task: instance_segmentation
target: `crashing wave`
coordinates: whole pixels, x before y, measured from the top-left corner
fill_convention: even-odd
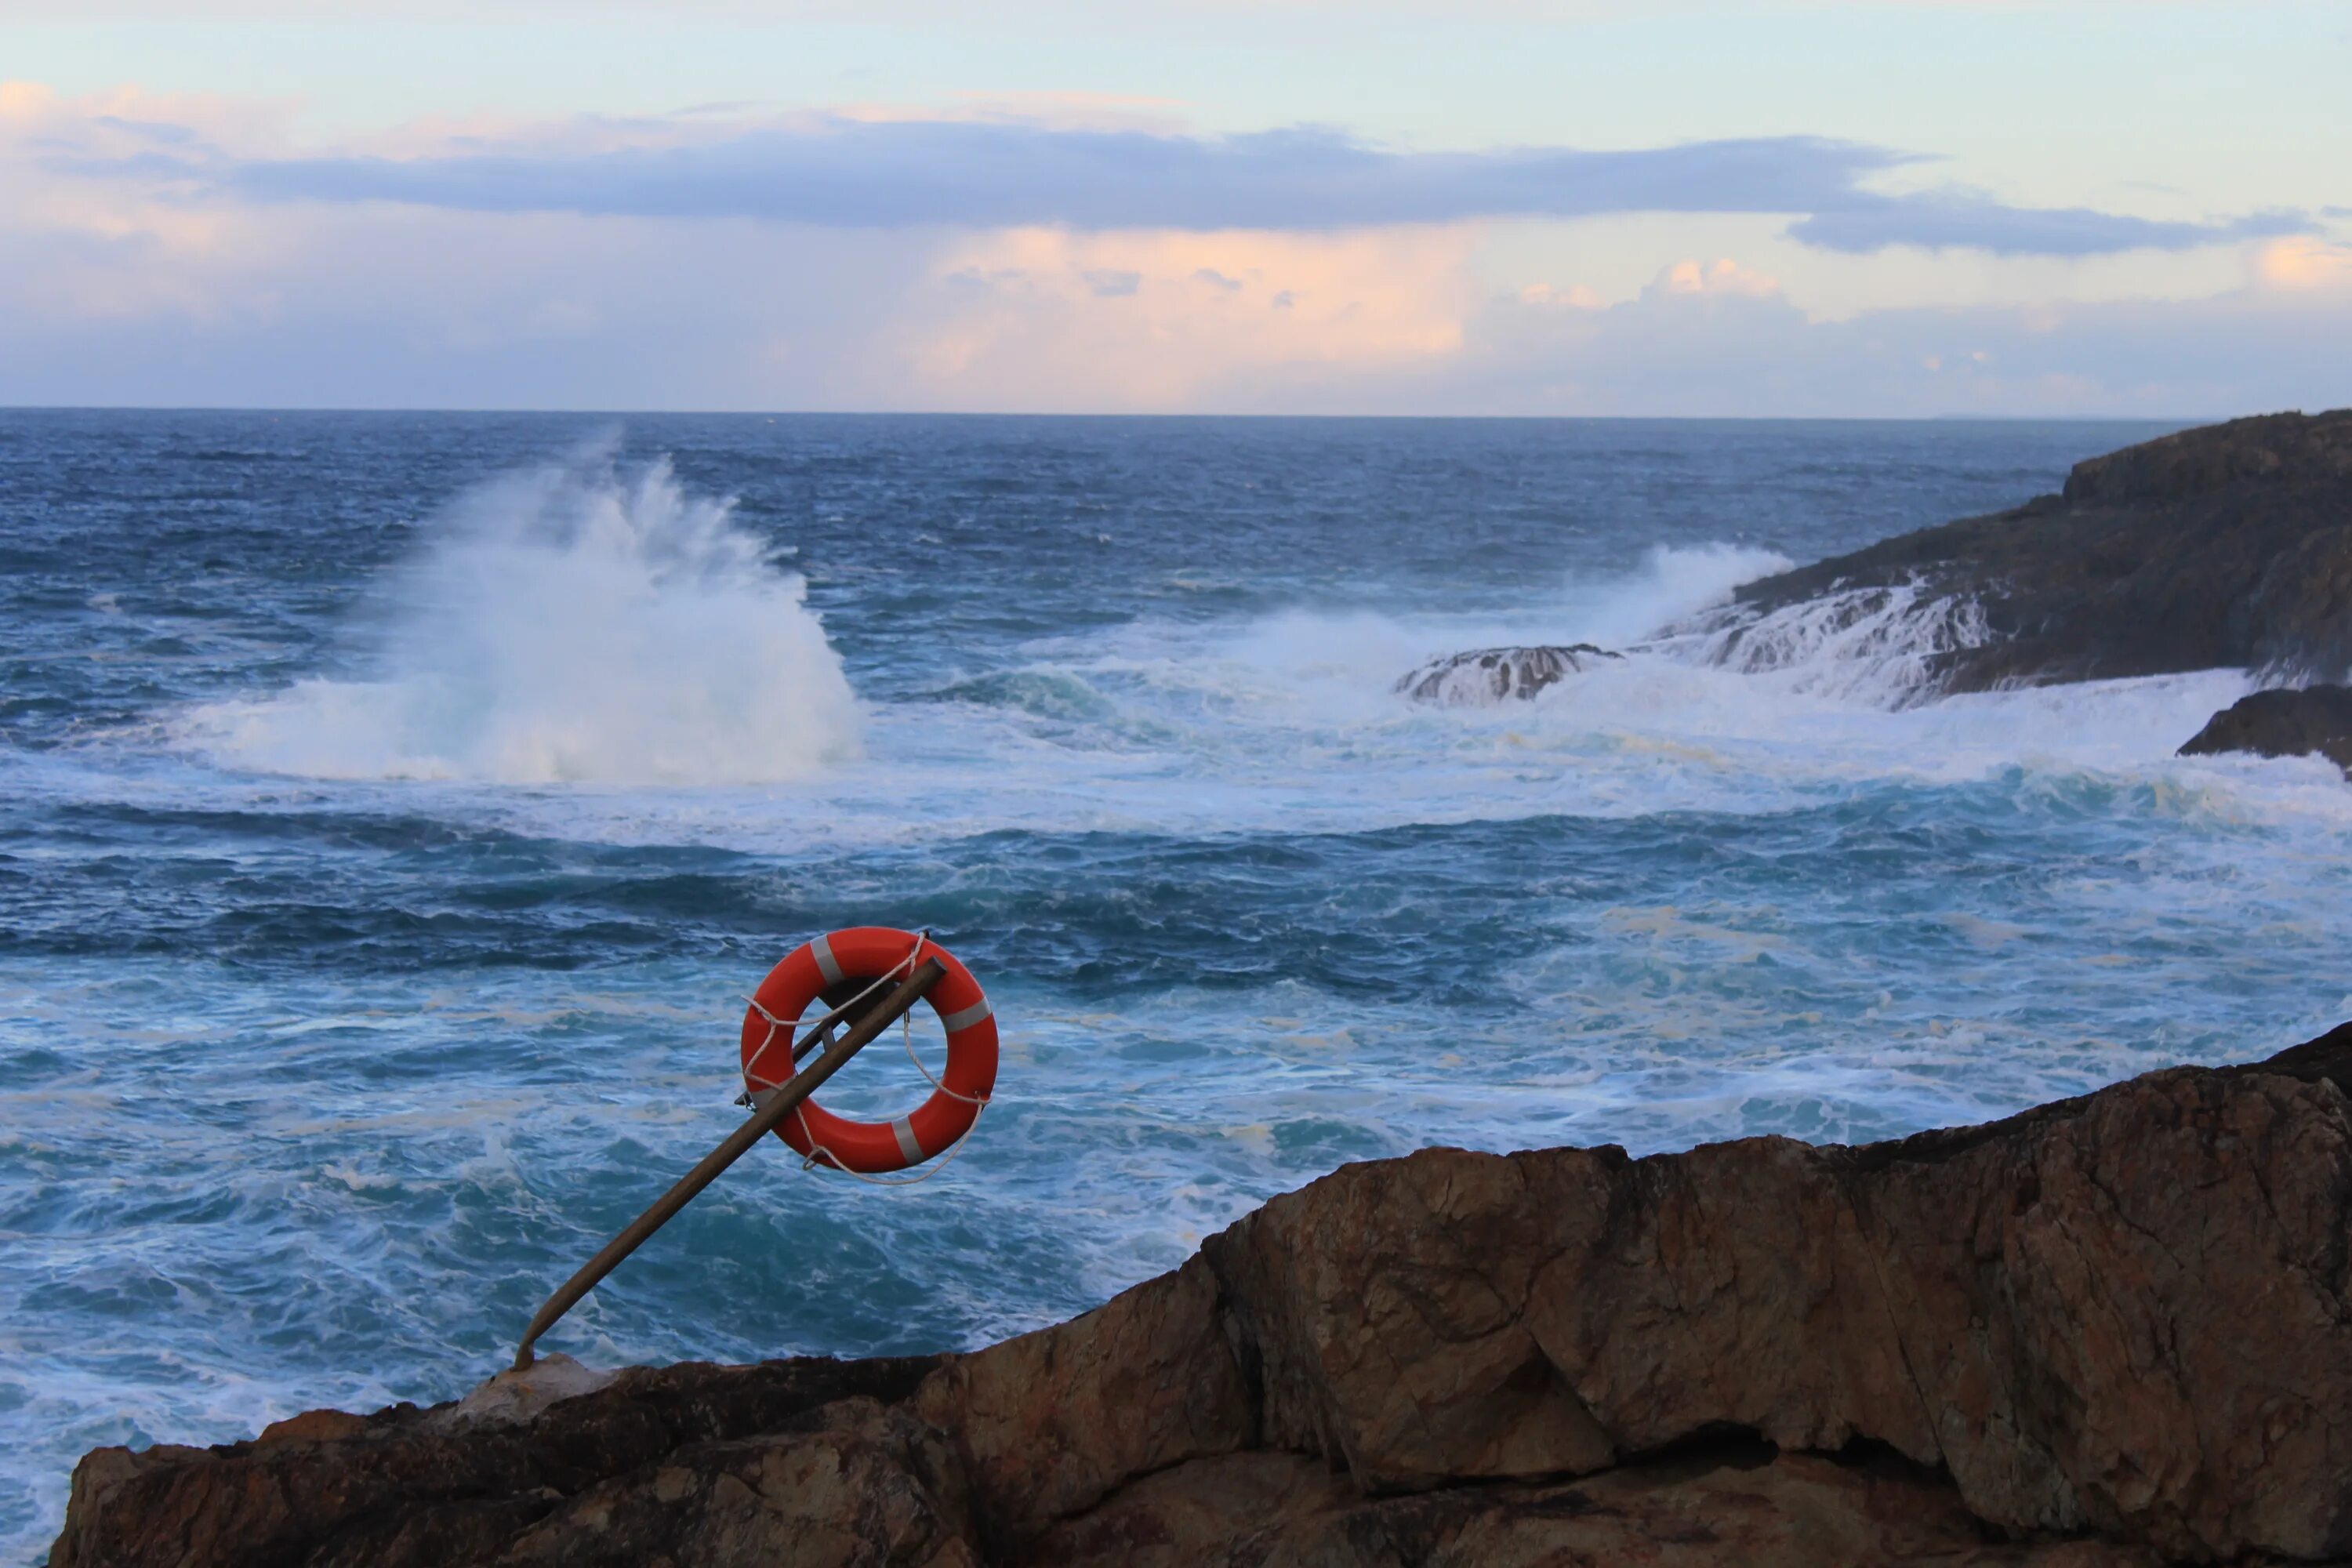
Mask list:
[[[507,475],[467,491],[422,530],[419,549],[380,589],[379,637],[368,679],[309,678],[272,695],[200,707],[182,722],[187,739],[230,765],[313,777],[667,784],[762,784],[804,778],[858,753],[860,709],[798,575],[775,564],[769,542],[736,519],[731,499],[689,493],[665,460],[625,468],[602,446],[562,461]]]
[[[1525,700],[1602,659],[1621,659],[1622,656],[1591,644],[1565,646],[1507,647],[1467,651],[1433,659],[1400,679],[1394,689],[1415,700],[1448,706],[1490,706],[1511,699]]]
[[[1532,698],[1570,676],[1631,655],[1774,679],[1783,689],[1893,709],[1908,707],[1943,694],[1953,655],[1998,640],[1979,600],[1914,582],[1890,586],[1846,587],[1769,611],[1730,602],[1684,619],[1619,654],[1591,645],[1505,647],[1467,651],[1431,660],[1399,679],[1394,689],[1415,700],[1448,706],[1486,706]]]
[[[1735,603],[1689,619],[1646,645],[1650,649],[1690,662],[1750,674],[1783,675],[1791,689],[1901,708],[1941,695],[1950,655],[1997,640],[1979,599],[1938,592],[1915,582],[1889,586],[1843,588],[1764,613]]]

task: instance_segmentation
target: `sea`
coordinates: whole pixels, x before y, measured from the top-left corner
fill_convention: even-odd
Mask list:
[[[996,1096],[953,1161],[919,1185],[867,1185],[756,1147],[543,1342],[592,1365],[961,1349],[1064,1319],[1181,1261],[1207,1234],[1339,1164],[1423,1148],[1620,1143],[1639,1154],[1759,1134],[1849,1143],[1990,1118],[2169,1064],[2256,1058],[2352,1016],[2352,789],[2323,761],[2173,756],[2250,679],[2236,670],[1940,698],[1924,681],[1925,626],[1815,626],[1770,669],[1728,668],[1690,627],[1746,579],[2056,489],[2072,462],[2165,431],[2155,424],[730,416],[0,410],[0,1560],[40,1562],[87,1448],[234,1440],[298,1409],[451,1399],[503,1366],[541,1299],[740,1121],[736,1051],[747,993],[798,943],[851,924],[926,929],[986,986],[1004,1042]],[[1581,642],[1624,650],[1527,702],[1419,704],[1395,684],[1428,658],[1494,645]],[[846,1114],[890,1117],[921,1101],[944,1046],[933,1023],[866,1051],[818,1099]]]

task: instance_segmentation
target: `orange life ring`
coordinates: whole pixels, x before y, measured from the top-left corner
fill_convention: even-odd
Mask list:
[[[992,1090],[998,1061],[998,1032],[988,1003],[978,983],[961,963],[928,937],[893,928],[862,927],[833,931],[801,946],[772,968],[756,992],[742,1026],[741,1058],[747,1087],[755,1096],[772,1090],[793,1076],[789,1028],[820,996],[835,1006],[876,979],[901,966],[920,942],[923,957],[938,959],[947,972],[926,997],[947,1032],[947,1064],[929,1100],[908,1115],[882,1122],[855,1121],[824,1110],[811,1099],[782,1121],[774,1131],[804,1158],[851,1172],[878,1173],[902,1170],[945,1152],[970,1131]]]

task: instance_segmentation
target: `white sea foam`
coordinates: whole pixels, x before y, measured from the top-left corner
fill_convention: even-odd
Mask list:
[[[1721,604],[1740,585],[1791,568],[1796,563],[1776,552],[1725,543],[1699,547],[1654,548],[1645,554],[1641,568],[1630,576],[1593,586],[1600,591],[1571,595],[1584,611],[1576,640],[1591,640],[1605,647],[1619,647],[1651,637],[1659,626]]]
[[[1992,636],[1980,605],[1974,598],[1932,593],[1916,583],[1883,587],[1843,589],[1762,615],[1737,606],[1721,606],[1670,629],[1651,645],[1655,651],[1748,674],[1773,674],[1794,689],[1829,693],[1885,708],[1903,707],[1937,695],[1943,655],[1984,646]]]
[[[625,471],[604,450],[589,450],[570,461],[508,476],[468,492],[428,527],[425,547],[385,584],[369,679],[308,679],[267,698],[205,706],[183,721],[180,736],[230,766],[327,779],[436,778],[507,783],[743,784],[805,778],[858,752],[859,709],[798,576],[772,566],[762,542],[733,521],[729,500],[688,494],[665,461]]]
[[[877,710],[865,768],[817,784],[824,806],[795,813],[824,836],[952,837],[988,830],[1354,831],[1405,824],[1547,816],[1625,816],[1688,810],[1747,816],[1791,809],[1881,779],[1961,784],[2011,773],[2150,782],[2195,810],[2315,810],[2332,823],[2350,799],[2312,768],[2176,759],[2172,751],[2248,685],[2238,670],[1891,702],[1920,654],[1895,641],[1880,667],[1839,649],[1755,673],[1661,649],[1596,663],[1535,698],[1472,710],[1412,702],[1393,692],[1395,676],[1426,648],[1591,637],[1605,620],[1633,618],[1594,584],[1511,617],[1290,610],[1241,626],[1151,622],[1039,646],[1023,675],[1055,695],[1049,704],[1016,698],[1008,680],[983,696],[965,683],[932,700]],[[722,842],[758,843],[761,832],[716,801],[706,826]],[[1647,570],[1622,586],[1654,605],[1655,581]]]
[[[659,468],[628,484],[577,465],[531,479],[520,504],[487,492],[396,584],[393,678],[378,683],[313,681],[261,702],[207,710],[193,726],[233,764],[386,782],[374,786],[404,796],[423,775],[473,799],[444,804],[531,832],[621,842],[698,842],[756,849],[939,841],[993,831],[1358,831],[1409,823],[1695,811],[1745,816],[1791,809],[1876,779],[1963,784],[2003,774],[2137,780],[2194,810],[2345,818],[2347,796],[2322,765],[2172,757],[2173,749],[2249,686],[2237,670],[1921,700],[1921,673],[1934,652],[1975,635],[1965,616],[1902,594],[1772,619],[1726,654],[1728,626],[1692,632],[1742,582],[1786,564],[1769,552],[1728,547],[1654,552],[1623,576],[1571,579],[1511,605],[1458,612],[1296,607],[1244,622],[1150,619],[1037,640],[1013,663],[947,678],[927,696],[855,709],[793,581],[763,563],[715,503],[687,501]],[[665,720],[657,694],[605,702],[565,671],[513,652],[509,626],[545,623],[562,588],[545,587],[512,619],[438,605],[488,555],[626,580],[638,595],[626,655],[582,637],[579,659],[620,690],[683,686],[690,721]],[[1627,648],[1539,694],[1483,709],[1441,709],[1399,697],[1395,677],[1435,651],[1561,640]],[[625,549],[545,542],[530,521],[587,510],[623,532]],[[676,625],[704,611],[762,623],[734,639]],[[755,669],[739,668],[739,647],[780,626],[792,635]],[[793,712],[796,701],[816,720],[746,730],[737,711]],[[660,563],[678,555],[705,564],[674,586]],[[562,792],[509,790],[512,779],[581,781]],[[433,637],[475,651],[428,658]],[[1660,626],[1686,629],[1645,647]]]
[[[1841,590],[1764,614],[1729,601],[1737,586],[1790,567],[1788,559],[1769,552],[1718,545],[1698,549],[1653,550],[1636,574],[1612,583],[1574,586],[1538,618],[1513,616],[1514,636],[1501,636],[1504,622],[1465,622],[1453,647],[1431,650],[1423,661],[1487,646],[1544,647],[1585,641],[1628,654],[1773,678],[1778,689],[1817,693],[1891,710],[1937,696],[1943,656],[1986,644],[1992,636],[1980,605],[1972,598],[1935,594],[1917,584]],[[1447,696],[1451,706],[1509,704],[1519,697],[1465,689]]]

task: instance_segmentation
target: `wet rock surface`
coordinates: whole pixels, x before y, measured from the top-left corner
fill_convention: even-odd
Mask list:
[[[95,1450],[79,1466],[57,1565],[541,1563],[2039,1564],[2044,1567],[2352,1560],[2352,1026],[2249,1068],[2168,1070],[1994,1123],[1853,1149],[1759,1138],[1638,1160],[1611,1147],[1488,1155],[1444,1149],[1346,1167],[1235,1222],[1183,1267],[1067,1323],[966,1355],[923,1360],[637,1369],[534,1410],[529,1398],[295,1418],[253,1442],[209,1449]]]
[[[1918,531],[1741,587],[1727,622],[1733,658],[1743,629],[1753,635],[1777,616],[1843,595],[1895,592],[1916,595],[1923,615],[1959,609],[1978,635],[1935,650],[1931,676],[1940,690],[2150,675],[2217,668],[2248,668],[2297,679],[2342,679],[2352,668],[2352,410],[2252,417],[2179,433],[2075,465],[2063,490],[2005,511]]]
[[[2302,689],[2280,689],[2253,693],[2217,714],[2179,751],[2181,755],[2246,752],[2271,757],[2320,755],[2329,759],[2352,778],[2352,686],[2323,685]]]
[[[1615,660],[1623,656],[1589,643],[1563,646],[1524,646],[1472,650],[1433,659],[1400,679],[1394,689],[1415,700],[1450,706],[1486,706],[1511,700],[1526,700],[1601,660]]]

